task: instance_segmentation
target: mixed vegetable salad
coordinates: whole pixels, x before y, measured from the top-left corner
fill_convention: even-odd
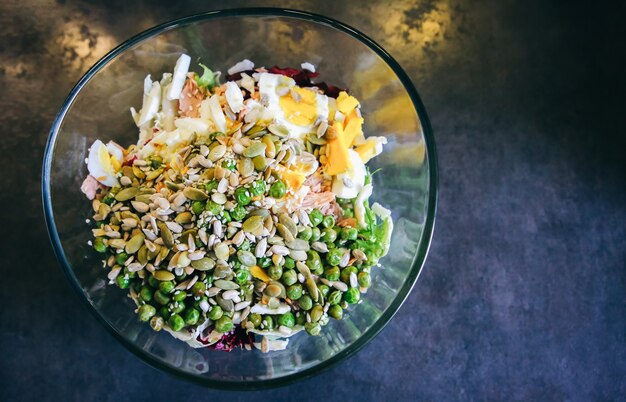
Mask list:
[[[313,81],[318,75],[313,64],[303,63],[300,68],[257,68],[247,59],[229,68],[222,85],[219,74],[200,63],[201,73],[189,72],[191,58],[183,53],[177,61],[173,74],[165,73],[159,81],[145,77],[142,109],[130,111],[139,131],[138,143],[125,148],[111,141],[106,144],[97,139],[90,147],[87,163],[89,174],[80,188],[93,203],[93,248],[102,255],[110,283],[126,290],[136,305],[138,318],[157,331],[164,330],[193,346],[226,350],[255,347],[265,352],[286,348],[289,337],[303,330],[315,337],[331,319],[340,320],[350,305],[358,303],[371,284],[370,271],[387,252],[393,227],[390,212],[376,202],[370,207],[368,200],[374,189],[366,163],[382,152],[385,137],[364,136],[359,101],[345,90]]]

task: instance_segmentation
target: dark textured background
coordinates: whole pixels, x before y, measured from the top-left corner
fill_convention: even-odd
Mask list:
[[[157,23],[200,11],[249,4],[245,2],[174,2],[5,0],[0,3],[0,210],[2,214],[0,305],[0,400],[118,401],[123,400],[285,400],[296,396],[301,400],[349,399],[382,400],[626,400],[626,202],[624,68],[624,5],[601,3],[530,1],[463,2],[456,0],[368,2],[366,7],[358,1],[304,2],[289,1],[281,4],[325,14],[357,27],[383,45],[404,66],[420,92],[432,120],[439,151],[440,175],[440,209],[430,256],[415,289],[390,325],[358,355],[312,379],[272,391],[236,394],[209,390],[174,379],[145,365],[104,332],[69,287],[53,255],[44,226],[40,197],[40,167],[48,129],[67,92],[93,62],[126,38]],[[266,0],[253,5],[279,5]]]

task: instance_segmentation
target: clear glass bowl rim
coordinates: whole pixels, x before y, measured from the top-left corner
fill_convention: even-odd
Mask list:
[[[432,240],[438,199],[438,173],[436,149],[432,128],[423,104],[409,77],[391,55],[373,40],[361,32],[341,22],[318,14],[293,9],[261,7],[263,8],[237,8],[213,11],[192,15],[157,25],[134,36],[117,46],[98,61],[86,72],[72,89],[63,103],[52,124],[45,149],[42,171],[42,196],[45,220],[49,236],[55,254],[73,288],[99,322],[122,344],[134,354],[150,365],[175,376],[207,387],[230,390],[255,390],[287,385],[296,381],[314,376],[348,358],[360,350],[382,330],[402,305],[415,284],[424,264]],[[50,172],[55,142],[65,116],[77,95],[96,73],[123,52],[147,39],[154,37],[164,32],[200,22],[227,17],[256,17],[285,17],[309,21],[333,28],[351,36],[365,45],[382,58],[398,77],[410,97],[420,120],[427,152],[429,171],[429,185],[428,206],[423,235],[406,281],[382,316],[354,343],[329,359],[305,370],[275,379],[236,382],[215,380],[176,369],[160,361],[127,339],[106,321],[87,299],[64,253],[56,227],[51,203]]]

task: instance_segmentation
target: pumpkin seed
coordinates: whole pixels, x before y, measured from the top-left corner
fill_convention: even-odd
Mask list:
[[[245,130],[246,135],[251,135],[264,131],[266,131],[265,128],[259,125],[255,125],[251,128],[249,128],[246,132]]]
[[[153,188],[149,187],[140,187],[138,193],[139,194],[155,194],[156,192],[157,191]]]
[[[232,269],[227,265],[220,264],[218,265],[217,265],[214,271],[214,275],[213,275],[215,279],[219,279],[228,277],[232,275]]]
[[[314,307],[309,314],[312,322],[318,322],[321,318],[323,314],[323,308],[320,306],[318,305]]]
[[[213,162],[215,162],[221,158],[223,157],[226,152],[227,148],[225,145],[219,145],[215,146],[209,153],[207,158]]]
[[[143,233],[139,233],[135,235],[126,243],[125,250],[127,254],[133,254],[137,252],[143,244],[144,243],[145,237]]]
[[[171,248],[174,246],[174,240],[172,232],[170,230],[164,222],[158,220],[157,225],[161,233],[161,237],[166,247]]]
[[[294,237],[298,234],[297,226],[293,220],[289,215],[285,213],[280,213],[278,219],[279,217],[279,222],[286,226]]]
[[[228,259],[229,255],[230,254],[228,245],[227,245],[223,243],[219,243],[214,247],[214,251],[218,259],[225,261]]]
[[[253,158],[262,154],[265,153],[266,146],[263,142],[255,141],[252,144],[243,151],[243,155],[248,158]]]
[[[265,154],[266,158],[271,158],[273,159],[276,155],[276,148],[273,141],[271,137],[266,135],[262,138],[262,142],[266,145]]]
[[[165,169],[162,168],[152,171],[146,175],[146,180],[149,181],[154,180],[162,174],[164,170]]]
[[[237,252],[237,256],[239,260],[243,265],[247,266],[251,266],[256,265],[256,257],[251,252],[244,250],[240,250]]]
[[[215,261],[209,257],[205,257],[198,260],[192,261],[190,265],[195,269],[199,271],[208,271],[212,270],[215,266]]]
[[[123,166],[122,168],[122,172],[123,176],[127,177],[131,179],[134,179],[135,177],[133,170],[131,166]]]
[[[132,171],[135,177],[139,179],[144,179],[146,176],[144,172],[137,166],[133,166],[132,169]]]
[[[306,278],[306,285],[308,290],[311,297],[314,301],[318,301],[318,289],[313,278],[310,276]]]
[[[191,261],[188,257],[188,252],[186,251],[182,251],[178,253],[177,264],[178,267],[184,268],[190,265]]]
[[[149,211],[149,207],[147,203],[142,202],[138,201],[131,201],[131,204],[136,211],[141,213],[145,213]]]
[[[276,223],[275,226],[280,235],[288,242],[294,240],[295,238],[291,232],[284,224],[280,223]]]
[[[157,280],[162,281],[170,281],[175,279],[175,275],[172,273],[168,271],[164,270],[153,271],[153,275]]]
[[[280,287],[279,287],[275,284],[272,283],[266,287],[263,293],[268,296],[271,297],[278,297],[281,291]]]
[[[228,290],[239,289],[239,285],[234,282],[221,279],[219,279],[214,282],[214,286],[224,290]]]
[[[227,300],[223,299],[220,295],[216,295],[216,300],[219,306],[226,311],[230,312],[235,310],[234,309],[234,302],[231,300]]]
[[[251,216],[244,221],[242,228],[245,232],[254,234],[256,236],[260,236],[262,232],[263,227],[263,223],[264,217],[256,215],[255,216]]]
[[[108,241],[109,246],[110,246],[117,249],[124,249],[125,247],[126,242],[122,239],[112,239]]]
[[[177,215],[174,220],[178,223],[181,224],[183,224],[190,223],[192,219],[192,215],[190,212],[186,211]]]
[[[288,136],[289,132],[287,128],[281,125],[273,124],[268,125],[268,130],[280,138],[284,138]]]
[[[280,305],[280,303],[278,299],[273,297],[269,299],[267,304],[269,308],[274,309],[278,308]]]
[[[298,250],[309,251],[310,248],[308,242],[302,239],[297,238],[292,241],[288,241],[284,244],[288,247],[293,250]]]
[[[155,244],[153,244],[154,246],[154,248],[151,252],[149,248],[147,253],[148,255],[148,260],[152,260],[158,256],[161,250],[161,248],[159,245]],[[146,247],[147,249],[147,246]]]
[[[260,155],[253,157],[253,163],[255,170],[259,171],[263,171],[266,167],[267,165],[267,161],[265,157],[261,155]]]
[[[307,265],[304,263],[300,261],[299,261],[297,262],[296,263],[296,268],[300,274],[301,272],[301,274],[306,277],[310,277],[311,276],[311,272]]]
[[[142,195],[138,195],[135,197],[135,201],[140,202],[145,204],[149,204],[151,202],[150,199],[151,195],[149,194],[140,194]],[[140,212],[142,211],[137,211]]]
[[[168,180],[166,180],[165,183],[166,187],[169,189],[173,191],[177,191],[181,190],[184,186],[182,184],[178,184]]]
[[[203,191],[199,189],[192,187],[187,187],[182,191],[186,198],[187,198],[194,201],[202,201],[208,199],[208,198],[207,194]]]
[[[251,175],[254,171],[254,165],[252,159],[248,158],[241,158],[238,165],[238,170],[240,174],[243,178],[245,178]]]
[[[137,194],[138,192],[138,188],[134,187],[131,187],[120,190],[115,196],[116,201],[127,201],[134,198]]]
[[[102,220],[106,218],[111,211],[111,207],[108,205],[104,203],[101,203],[98,207],[98,213],[102,219]]]
[[[145,245],[140,247],[137,253],[137,260],[142,264],[147,264],[148,260],[149,262],[148,254],[148,250],[146,246]]]

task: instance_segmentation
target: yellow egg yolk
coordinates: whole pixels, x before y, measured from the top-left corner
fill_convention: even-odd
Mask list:
[[[317,109],[315,93],[313,91],[295,86],[291,89],[297,94],[297,100],[293,98],[291,93],[281,97],[279,101],[280,107],[288,121],[299,126],[308,126],[313,124],[317,118]]]
[[[350,114],[359,104],[358,100],[354,97],[349,95],[344,91],[342,91],[337,98],[337,109],[346,116]]]

